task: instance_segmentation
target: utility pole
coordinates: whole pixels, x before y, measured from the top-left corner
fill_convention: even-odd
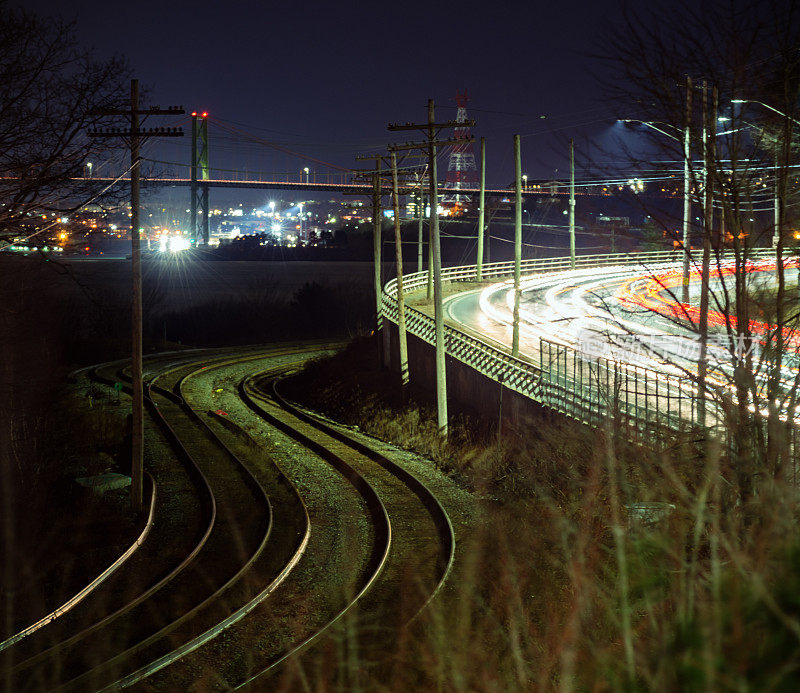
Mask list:
[[[521,245],[522,213],[521,166],[520,135],[514,135],[515,175],[515,230],[514,253],[514,294],[512,340],[512,356],[517,357],[519,353],[519,319],[521,292]]]
[[[381,347],[381,341],[386,342],[382,313],[382,256],[381,181],[380,177],[381,161],[379,157],[375,159],[375,168],[372,178],[373,185],[372,198],[373,242],[374,288],[376,307],[376,334],[379,338],[378,346],[380,353],[380,362],[383,368],[388,367],[388,360],[386,356],[386,349]]]
[[[427,135],[426,141],[418,143],[408,143],[401,145],[390,145],[390,151],[421,149],[427,150],[428,158],[430,212],[430,240],[433,270],[433,281],[437,402],[437,418],[440,434],[445,438],[448,432],[443,305],[443,294],[441,272],[441,252],[438,216],[438,187],[436,153],[438,145],[461,144],[474,141],[471,136],[462,136],[444,140],[437,139],[440,131],[445,128],[461,128],[474,126],[474,121],[450,121],[442,123],[435,123],[434,100],[428,99],[428,121],[424,124],[407,123],[403,125],[391,124],[387,127],[390,131],[411,130],[421,131]]]
[[[689,299],[690,269],[690,247],[691,201],[691,185],[690,174],[692,105],[692,82],[691,77],[687,75],[686,82],[686,103],[684,133],[684,186],[683,195],[684,199],[683,218],[683,266],[682,289],[682,303],[688,303]]]
[[[431,302],[433,299],[433,250],[432,241],[431,220],[429,214],[428,231],[428,260],[426,284],[426,301]]]
[[[570,250],[570,265],[573,270],[576,264],[575,251],[575,179],[574,156],[574,139],[570,138],[570,188],[569,211]]]
[[[708,103],[707,84],[703,82],[703,138],[704,164],[704,213],[701,282],[700,313],[698,323],[700,353],[698,363],[698,421],[701,426],[706,426],[706,386],[708,365],[707,360],[708,325],[710,271],[711,237],[713,230],[713,170],[715,151],[715,138],[717,118],[717,105],[718,97],[717,86],[712,87],[712,106],[709,113]]]
[[[376,344],[378,349],[379,362],[384,368],[388,366],[388,359],[386,353],[388,349],[385,344],[382,313],[382,249],[381,200],[382,196],[381,163],[382,157],[378,155],[357,155],[356,160],[375,160],[374,169],[362,170],[353,170],[356,179],[366,179],[371,182],[372,190],[370,195],[372,209],[373,231],[373,286],[375,301],[376,318],[375,327]]]
[[[439,231],[438,204],[438,180],[436,150],[435,112],[433,99],[428,100],[428,142],[430,199],[431,205],[430,227],[433,267],[436,377],[437,389],[437,419],[440,435],[447,438],[448,430],[448,418],[446,376],[446,359],[444,337],[443,304],[443,292],[441,274],[441,251]]]
[[[480,161],[479,182],[480,188],[479,197],[478,220],[477,256],[476,267],[476,280],[481,282],[482,276],[484,250],[484,225],[485,213],[484,209],[485,201],[485,137],[481,137],[480,142]]]
[[[782,259],[781,210],[780,197],[781,199],[781,186],[779,173],[780,167],[778,152],[778,145],[776,141],[774,156],[774,199],[773,203],[774,227],[772,242],[773,248],[776,252],[776,262],[775,273],[776,281],[781,285],[782,267],[783,259]]]
[[[358,178],[370,178],[372,185],[371,200],[372,204],[373,232],[374,287],[376,306],[376,335],[380,333],[378,342],[379,358],[384,368],[388,368],[390,361],[390,343],[389,336],[383,316],[382,305],[382,199],[384,192],[384,184],[381,166],[386,156],[380,155],[358,155],[356,160],[374,160],[375,164],[374,169],[353,171]],[[392,171],[391,159],[389,159],[389,165],[393,180],[397,171]],[[399,206],[395,213],[396,223],[399,223]],[[397,283],[401,285],[401,280]],[[396,159],[394,166],[396,168]]]
[[[424,177],[421,176],[419,181],[418,204],[418,228],[417,251],[417,273],[422,272],[423,266],[423,228],[424,206],[424,195],[423,191],[424,181]]]
[[[394,213],[395,247],[397,283],[398,333],[401,387],[402,399],[406,403],[409,378],[409,374],[404,296],[403,289],[403,274],[402,241],[400,218],[400,208],[398,182],[397,162],[396,153],[391,151],[392,189]]]
[[[131,500],[134,510],[138,512],[142,508],[143,494],[143,380],[142,357],[142,292],[140,230],[140,178],[139,95],[139,86],[138,79],[131,79],[131,126],[130,147],[131,181],[132,309],[132,429]]]
[[[128,143],[130,149],[131,173],[131,240],[132,296],[132,445],[131,472],[131,502],[135,512],[142,508],[143,484],[143,385],[142,362],[142,297],[140,229],[140,174],[141,162],[139,150],[142,139],[153,137],[167,137],[184,136],[181,128],[140,128],[140,115],[183,115],[183,107],[139,109],[139,84],[137,79],[131,79],[130,110],[107,109],[97,110],[96,115],[109,116],[127,116],[130,120],[130,129],[111,128],[103,130],[95,129],[88,132],[89,137],[119,137]]]
[[[773,248],[777,248],[780,235],[781,218],[780,211],[780,184],[778,172],[780,165],[778,153],[778,146],[776,141],[773,160],[774,166],[774,191],[773,210],[774,226],[772,244],[773,242]]]

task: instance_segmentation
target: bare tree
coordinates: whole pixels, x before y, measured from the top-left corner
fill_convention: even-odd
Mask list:
[[[46,209],[62,211],[100,191],[89,182],[69,180],[83,177],[83,163],[99,153],[98,142],[87,138],[86,131],[98,118],[91,113],[98,107],[122,106],[129,71],[123,59],[99,60],[78,44],[72,24],[40,17],[0,0],[0,250],[15,236],[35,234],[43,225],[32,215]],[[49,303],[42,294],[51,284],[33,263],[4,262],[0,279],[0,459],[0,503],[2,507],[0,545],[2,560],[2,630],[11,633],[15,622],[14,586],[18,580],[19,557],[28,549],[18,536],[22,524],[37,513],[30,509],[49,496],[39,487],[35,493],[37,449],[47,437],[36,423],[52,403],[52,377],[58,372],[60,336],[57,313],[41,318]],[[3,673],[10,672],[8,661],[3,654]]]
[[[788,274],[798,247],[792,231],[798,215],[797,169],[792,164],[798,150],[800,79],[800,4],[794,0],[769,0],[760,4],[738,0],[710,0],[701,3],[679,2],[661,10],[626,10],[624,29],[608,41],[602,56],[613,68],[613,79],[606,83],[608,96],[630,117],[657,126],[645,130],[661,163],[663,177],[675,176],[684,164],[683,133],[688,126],[692,145],[688,159],[693,205],[690,258],[696,290],[688,304],[681,301],[680,287],[662,286],[663,293],[670,297],[663,310],[669,319],[698,338],[702,349],[698,364],[683,369],[699,390],[713,400],[732,444],[731,469],[742,501],[749,500],[757,477],[776,479],[784,476],[792,453],[798,390],[797,364],[800,353],[798,302]],[[773,248],[774,281],[764,282],[765,272],[753,273],[754,248]],[[673,240],[681,244],[680,219],[661,210],[653,213]],[[726,358],[709,363],[708,337],[725,346]],[[693,86],[687,123],[687,76]]]
[[[73,24],[57,19],[43,19],[23,9],[10,8],[4,0],[0,0],[0,204],[0,242],[30,229],[25,217],[36,208],[67,208],[81,188],[69,179],[84,177],[84,164],[98,153],[99,141],[86,137],[86,129],[97,121],[96,109],[123,106],[119,99],[126,94],[127,63],[119,57],[101,61],[77,42]]]

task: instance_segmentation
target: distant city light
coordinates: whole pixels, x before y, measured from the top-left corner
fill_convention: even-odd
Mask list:
[[[169,244],[170,252],[176,252],[190,248],[190,239],[180,236],[174,236],[170,238]]]
[[[174,236],[170,237],[166,236],[161,236],[159,243],[159,248],[160,252],[170,252],[174,253],[189,249],[191,244],[189,239],[181,236]]]

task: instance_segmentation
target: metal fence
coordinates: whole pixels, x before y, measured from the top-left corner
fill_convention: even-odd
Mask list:
[[[496,381],[552,409],[593,426],[599,426],[611,415],[627,427],[635,438],[676,430],[697,423],[698,393],[689,378],[670,375],[643,367],[624,364],[607,358],[593,358],[572,347],[542,339],[539,345],[539,365],[525,359],[512,357],[508,351],[447,325],[445,329],[446,353]],[[619,266],[640,267],[643,273],[668,264],[681,264],[682,255],[671,250],[634,254],[585,255],[576,257],[575,269]],[[408,332],[431,344],[435,341],[434,318],[406,305],[406,324]],[[571,269],[570,258],[525,259],[521,264],[522,274],[554,273]],[[397,324],[396,278],[385,284],[382,299],[382,310],[385,318]],[[476,282],[476,265],[442,268],[443,282]],[[514,262],[501,262],[483,265],[482,279],[499,279],[513,275]],[[411,292],[427,285],[427,271],[403,276],[404,291]],[[710,398],[705,405],[708,426],[721,424],[722,416]],[[771,257],[775,251],[765,249],[750,252],[751,259]],[[723,261],[734,259],[723,255]]]

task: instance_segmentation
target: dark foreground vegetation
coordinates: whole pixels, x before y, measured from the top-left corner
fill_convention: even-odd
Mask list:
[[[129,474],[129,403],[102,386],[77,389],[66,381],[70,371],[85,365],[130,357],[130,298],[120,287],[120,281],[90,284],[72,275],[68,265],[0,255],[0,293],[5,301],[0,313],[0,504],[2,508],[0,542],[0,634],[10,634],[44,616],[96,576],[127,548],[143,526],[143,518],[131,515],[126,490],[110,491],[99,497],[78,486],[75,479],[110,472]],[[145,354],[187,347],[220,346],[327,337],[339,339],[358,334],[369,320],[370,301],[363,287],[343,281],[333,285],[320,278],[289,294],[268,283],[263,290],[243,292],[241,297],[212,300],[186,308],[174,307],[157,289],[145,288]]]
[[[422,400],[401,408],[391,374],[379,369],[373,341],[361,340],[339,355],[314,364],[288,385],[293,396],[339,420],[424,455],[473,493],[481,515],[472,536],[461,537],[460,563],[447,591],[430,606],[413,638],[398,632],[392,683],[379,682],[388,691],[435,685],[444,690],[522,690],[557,687],[562,690],[796,690],[800,680],[800,543],[796,535],[797,491],[788,480],[764,479],[746,505],[737,497],[728,460],[714,443],[688,434],[660,447],[636,447],[627,443],[611,419],[600,432],[561,418],[532,419],[498,438],[493,426],[465,419],[454,427],[450,442],[444,443],[437,434],[435,414]],[[303,670],[323,688],[341,678],[341,673],[318,666],[322,653]],[[368,666],[359,673],[369,681]]]
[[[289,666],[280,684],[291,691],[304,679],[321,690],[336,685],[398,690],[437,686],[443,690],[604,689],[718,690],[733,688],[796,690],[800,660],[800,545],[796,534],[797,496],[789,479],[762,478],[746,504],[738,497],[728,459],[709,441],[689,436],[675,439],[668,447],[632,447],[610,421],[598,432],[558,417],[532,420],[497,437],[494,422],[458,420],[449,442],[443,444],[424,395],[401,407],[394,375],[378,368],[375,343],[363,337],[334,359],[317,363],[286,387],[292,396],[340,421],[424,455],[471,494],[478,509],[473,531],[460,536],[456,570],[447,587],[412,629],[396,633],[384,667],[343,655],[348,632],[332,634],[328,642]],[[138,525],[119,495],[95,499],[76,490],[75,476],[126,469],[125,414],[111,395],[72,393],[64,381],[69,368],[127,355],[128,313],[123,293],[87,288],[79,302],[53,286],[53,266],[28,263],[6,263],[2,278],[8,308],[0,313],[3,333],[16,339],[2,340],[3,560],[3,627],[7,632],[41,614],[82,576],[72,570],[78,554],[82,570],[98,572],[114,548],[129,542]],[[147,296],[147,350],[328,336],[339,338],[368,333],[371,305],[368,288],[318,281],[288,296],[267,288],[260,296],[216,301],[198,308],[170,309],[155,292]],[[81,531],[83,546],[68,539]]]

